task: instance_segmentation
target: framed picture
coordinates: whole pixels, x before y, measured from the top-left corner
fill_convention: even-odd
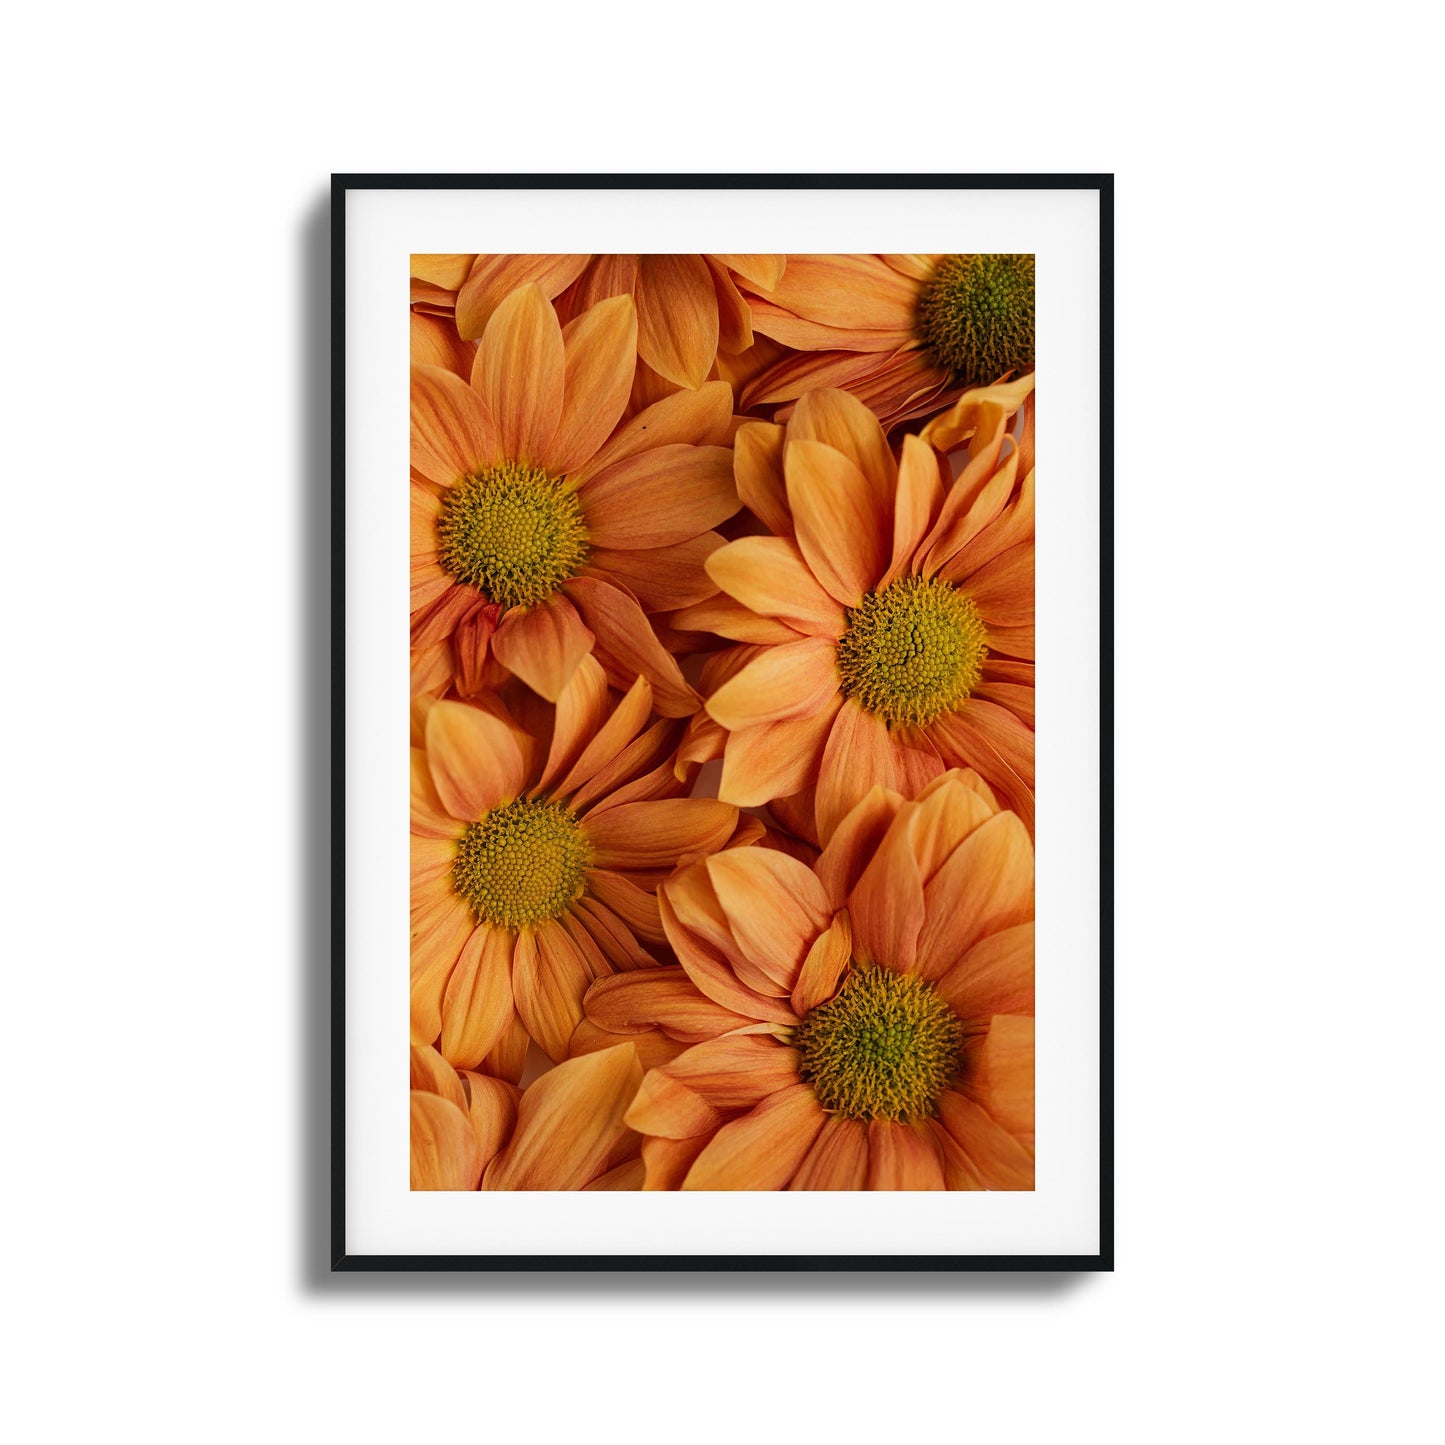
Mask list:
[[[1112,176],[341,176],[334,176],[334,644],[333,1269],[1093,1270],[1112,1269],[1111,754]]]

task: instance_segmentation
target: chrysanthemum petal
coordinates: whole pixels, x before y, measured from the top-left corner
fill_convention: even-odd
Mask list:
[[[832,1191],[861,1191],[867,1187],[869,1154],[867,1126],[861,1121],[834,1115],[829,1116],[788,1186],[789,1190]]]
[[[411,1095],[410,1112],[411,1149],[410,1186],[413,1191],[471,1191],[477,1188],[482,1166],[480,1152],[468,1115],[454,1103],[433,1093],[413,1091]]]
[[[874,1119],[868,1126],[868,1177],[866,1187],[870,1190],[942,1191],[945,1187],[941,1161],[927,1129],[905,1122],[892,1122]]]
[[[842,819],[876,785],[894,789],[898,784],[894,755],[886,724],[874,714],[864,709],[852,698],[843,703],[836,717],[825,748],[820,768],[816,805],[819,834],[825,846]]]
[[[910,970],[917,959],[920,933],[925,920],[925,893],[912,846],[911,827],[917,806],[905,805],[889,828],[847,901],[853,930],[853,947],[856,958],[904,971]]]
[[[905,435],[899,467],[897,489],[893,504],[893,539],[889,567],[881,583],[885,586],[908,572],[916,550],[928,532],[943,501],[944,493],[937,454],[916,436]]]
[[[734,440],[734,468],[737,491],[741,500],[776,536],[791,538],[795,530],[788,501],[783,462],[785,432],[783,427],[764,422],[748,422],[739,427]]]
[[[679,444],[655,447],[595,474],[582,486],[579,497],[589,534],[599,546],[624,549],[663,547],[698,536],[734,514],[740,505],[735,489],[730,448]]]
[[[778,1190],[788,1184],[812,1146],[827,1118],[809,1086],[799,1083],[772,1094],[742,1118],[721,1127],[693,1165],[682,1186],[686,1190]]]
[[[787,426],[787,442],[808,441],[819,442],[842,454],[865,480],[867,490],[873,499],[875,515],[885,515],[890,509],[898,469],[878,417],[854,396],[842,389],[819,389],[808,392],[800,398]]]
[[[771,1040],[750,1035],[712,1040],[695,1045],[672,1062],[648,1073],[625,1119],[630,1127],[646,1134],[682,1139],[712,1130],[740,1111],[751,1109],[770,1094],[797,1082],[798,1053]]]
[[[431,481],[450,487],[466,475],[503,459],[502,434],[482,398],[455,374],[434,366],[414,366],[411,370],[411,464]]]
[[[665,939],[655,894],[648,892],[621,874],[605,869],[590,869],[587,875],[588,891],[626,923],[630,930],[644,943],[662,944]]]
[[[509,1145],[486,1169],[482,1187],[488,1190],[544,1189],[553,1190],[579,1189],[601,1174],[609,1153],[626,1130],[622,1118],[641,1081],[642,1072],[631,1044],[627,1044],[565,1061],[523,1090],[516,1127]]]
[[[798,972],[815,939],[830,924],[833,914],[823,887],[809,867],[789,855],[762,848],[730,849],[707,860],[707,873],[733,937],[743,951],[761,971],[790,994],[797,981]]]
[[[730,729],[753,727],[772,722],[811,715],[837,693],[840,683],[833,644],[822,638],[812,638],[768,649],[724,683],[707,701],[707,711],[715,720]]]
[[[695,391],[680,391],[649,406],[630,420],[586,463],[573,474],[579,483],[631,457],[654,448],[672,444],[721,445],[727,441],[732,419],[732,389],[725,381],[708,382]]]
[[[703,995],[681,967],[666,966],[614,975],[597,981],[585,994],[586,1015],[593,1023],[616,1034],[630,1034],[657,1027],[680,1041],[695,1043],[712,1039],[747,1025],[752,1020]]]
[[[626,803],[591,813],[586,820],[586,831],[596,866],[609,869],[638,870],[671,867],[683,853],[710,852],[722,847],[736,826],[737,808],[720,800],[705,798],[679,798],[655,801]]]
[[[437,703],[428,715],[426,727],[427,755],[431,774],[439,799],[454,818],[475,822],[494,806],[519,794],[523,779],[522,755],[511,726],[491,713],[466,703],[445,700]]]
[[[700,255],[658,255],[641,255],[635,294],[638,314],[638,352],[650,367],[675,384],[695,389],[704,383],[716,357],[719,329],[716,295],[708,268]]]
[[[517,1013],[540,1048],[554,1061],[566,1058],[571,1035],[583,1016],[582,999],[593,978],[574,942],[556,920],[549,920],[535,929],[525,929],[516,936],[512,981]]]
[[[945,1090],[938,1103],[939,1121],[964,1153],[985,1187],[993,1190],[1028,1191],[1034,1188],[1034,1160],[1026,1146],[991,1118],[983,1108],[954,1090]]]
[[[456,323],[461,336],[471,338],[481,337],[494,312],[507,297],[524,285],[535,284],[549,300],[558,296],[581,275],[591,257],[587,255],[542,255],[499,254],[478,256],[456,299]]]
[[[620,421],[630,393],[636,362],[637,318],[631,296],[621,295],[600,302],[562,328],[565,357],[563,404],[561,418],[551,451],[557,471],[568,474],[592,457]]]
[[[565,355],[561,330],[553,307],[536,285],[526,285],[513,292],[499,305],[487,325],[479,347],[472,380],[498,427],[505,457],[545,467],[553,462],[552,443],[561,417],[564,391]]]
[[[595,639],[565,594],[559,592],[534,607],[509,609],[490,639],[490,648],[503,665],[545,699],[556,702],[582,660],[591,650]]]
[[[740,276],[766,290],[770,290],[776,286],[784,273],[787,259],[785,254],[730,254],[713,253],[716,259]]]
[[[796,544],[786,538],[753,536],[735,540],[709,556],[707,571],[719,588],[757,613],[781,619],[800,632],[835,639],[841,638],[846,624],[843,608],[817,580]]]
[[[819,764],[835,715],[843,699],[835,693],[813,714],[726,732],[723,772],[718,788],[719,797],[743,807],[766,804],[775,798],[796,793],[816,779]]]
[[[982,938],[936,981],[937,992],[966,1025],[975,1026],[986,1023],[995,1015],[1027,1015],[1034,1009],[1035,926],[1031,921]]]
[[[892,515],[883,515],[870,494],[869,483],[845,455],[817,441],[788,441],[784,460],[789,505],[795,525],[798,545],[812,573],[836,600],[848,607],[858,607],[864,593],[874,587],[887,568]]]
[[[498,1041],[513,1015],[512,972],[512,939],[505,931],[489,927],[476,927],[466,942],[448,981],[442,1005],[442,1027],[438,1049],[455,1068],[476,1068]]]
[[[430,1045],[437,1039],[442,1027],[442,1003],[447,983],[465,944],[477,925],[469,907],[458,897],[451,895],[433,912],[414,926],[410,947],[410,1034],[412,1043]]]
[[[653,705],[661,716],[677,717],[689,716],[698,707],[699,697],[683,677],[675,659],[661,645],[636,600],[617,587],[603,580],[583,575],[572,579],[564,588],[595,637],[594,651],[614,685],[626,689],[639,674],[648,678],[653,690]]]
[[[852,928],[849,914],[845,911],[837,914],[828,928],[818,936],[809,949],[798,974],[792,996],[793,1008],[801,1017],[831,998],[852,958],[853,950]]]
[[[476,1137],[484,1168],[509,1139],[515,1125],[519,1100],[518,1091],[514,1086],[500,1079],[468,1071],[466,1076],[470,1097],[467,1110]]]
[[[709,999],[727,1009],[748,1019],[790,1025],[797,1024],[797,1016],[788,1004],[777,998],[760,995],[742,983],[725,953],[692,930],[681,921],[669,893],[670,883],[664,883],[659,889],[658,902],[665,933],[692,984]]]
[[[724,545],[724,538],[715,531],[707,531],[665,547],[618,550],[594,545],[589,557],[589,571],[628,589],[647,613],[671,611],[706,601],[715,594],[715,586],[705,569],[708,558]]]

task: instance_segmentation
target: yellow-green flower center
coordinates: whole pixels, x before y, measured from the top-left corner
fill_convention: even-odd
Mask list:
[[[963,1032],[962,1023],[927,981],[874,965],[854,965],[840,992],[831,1001],[808,1013],[795,1032],[794,1043],[801,1053],[800,1077],[811,1084],[822,1107],[852,1119],[896,1121],[932,1115],[938,1097],[957,1075]]]
[[[558,802],[523,799],[492,809],[480,821],[469,824],[461,841],[452,876],[454,889],[470,904],[478,919],[514,930],[558,917],[583,894],[591,852],[574,816]]]
[[[917,323],[922,339],[965,386],[989,385],[1011,370],[1024,374],[1033,368],[1035,359],[1035,257],[1031,255],[959,255],[946,257],[936,265],[934,278],[925,286],[917,307]]]
[[[577,574],[588,556],[588,534],[576,494],[562,478],[555,478],[538,468],[509,461],[462,479],[445,497],[437,524],[440,563],[458,580],[479,588],[489,599],[507,608],[532,606],[545,600],[559,585]]]
[[[890,723],[921,726],[964,703],[979,680],[987,651],[986,628],[971,598],[942,580],[908,576],[898,579],[877,593],[867,593],[858,607],[848,611],[846,629],[836,651],[844,694]]]

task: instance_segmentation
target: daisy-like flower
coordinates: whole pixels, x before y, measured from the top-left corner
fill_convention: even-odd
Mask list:
[[[419,270],[424,283],[455,280],[463,260],[471,262],[455,296],[455,323],[461,338],[480,338],[504,299],[519,286],[535,283],[549,299],[555,298],[559,314],[567,321],[605,299],[626,294],[634,299],[637,315],[636,354],[643,370],[673,387],[699,388],[711,373],[719,351],[737,355],[753,344],[750,308],[737,283],[768,289],[778,284],[786,264],[783,255],[622,255],[494,255],[413,258],[414,304]],[[438,307],[440,287],[425,293],[421,304]]]
[[[625,1121],[642,1134],[647,1189],[1032,1189],[1034,1180],[1033,855],[1027,832],[1015,814],[999,812],[989,789],[971,772],[955,771],[929,784],[914,802],[877,787],[843,820],[813,868],[774,850],[753,846],[715,855],[665,881],[659,891],[663,923],[682,966],[615,976],[592,985],[585,1002],[590,1024],[612,1038],[661,1036],[687,1048],[648,1071]]]
[[[744,807],[770,803],[790,830],[825,843],[840,820],[875,783],[910,794],[951,766],[975,768],[1033,828],[1034,491],[1032,473],[1019,475],[1022,450],[1005,431],[1033,383],[1027,379],[969,393],[920,436],[906,436],[896,463],[878,420],[851,396],[834,390],[806,394],[786,426],[746,423],[735,436],[736,475],[741,498],[775,535],[742,537],[711,554],[706,568],[726,596],[678,611],[671,621],[680,628],[706,628],[748,645],[710,670],[719,683],[705,703],[724,761],[719,795]],[[931,438],[948,447],[970,438],[970,454],[957,479]],[[708,725],[699,720],[683,746],[690,758],[708,757]],[[778,800],[803,796],[810,827]]]
[[[952,402],[962,389],[988,385],[1035,368],[1033,255],[972,254],[968,255],[790,255],[779,284],[750,299],[755,329],[791,351],[749,379],[741,390],[741,409],[772,408],[783,419],[796,399],[813,388],[841,388],[853,394],[890,426],[927,415]]]
[[[637,322],[630,297],[605,299],[563,326],[538,286],[515,290],[492,314],[466,380],[444,365],[412,366],[411,600],[414,690],[475,695],[513,673],[548,700],[556,700],[583,657],[593,652],[619,688],[641,673],[652,683],[654,706],[665,716],[686,716],[698,699],[647,621],[647,612],[675,609],[712,592],[701,564],[722,539],[710,529],[738,510],[728,446],[733,397],[723,381],[675,394],[619,426],[631,383]]]
[[[664,720],[650,724],[651,687],[642,677],[613,705],[600,666],[585,658],[560,696],[551,720],[532,717],[524,728],[495,697],[484,704],[424,698],[417,709],[424,746],[412,750],[412,891],[411,1042],[435,1047],[456,1067],[520,1076],[515,1018],[554,1061],[565,1059],[587,985],[612,971],[656,966],[647,946],[663,939],[654,895],[657,882],[684,857],[706,854],[728,843],[738,822],[738,809],[719,800],[678,797],[687,786],[674,775],[673,756],[680,725]]]
[[[413,1190],[625,1190],[641,1188],[644,1172],[639,1153],[640,1137],[622,1121],[641,1081],[642,1068],[632,1044],[626,1043],[566,1063],[546,1073],[524,1090],[486,1075],[455,1070],[433,1049],[411,1047],[411,1186]]]

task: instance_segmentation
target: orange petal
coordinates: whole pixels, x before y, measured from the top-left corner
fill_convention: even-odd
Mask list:
[[[495,806],[518,795],[523,781],[522,754],[512,730],[506,722],[481,708],[461,702],[439,701],[427,717],[426,732],[428,766],[440,801],[453,816],[464,821],[477,821]]]
[[[468,1112],[484,1168],[509,1139],[515,1125],[519,1095],[514,1085],[483,1074],[468,1071],[465,1076],[470,1094]]]
[[[472,254],[446,253],[414,253],[410,259],[410,276],[426,281],[440,289],[455,292],[464,284],[477,258]]]
[[[925,894],[912,844],[912,828],[917,805],[904,805],[889,828],[848,899],[855,955],[863,961],[875,962],[900,971],[911,970],[917,958],[920,932],[925,920]]]
[[[798,972],[815,939],[829,926],[833,915],[825,891],[810,868],[787,854],[759,848],[742,848],[721,853],[706,861],[707,872],[736,944],[761,971],[790,994],[797,982]]]
[[[620,421],[628,400],[636,364],[637,318],[631,296],[622,295],[603,300],[569,323],[562,331],[565,355],[563,409],[553,448],[555,467],[563,474],[571,472],[592,457]]]
[[[596,867],[632,870],[673,867],[680,855],[691,852],[711,852],[722,847],[737,824],[737,809],[729,804],[709,798],[687,798],[622,804],[589,815],[584,825]]]
[[[576,941],[581,932],[585,932],[610,967],[625,970],[656,967],[658,961],[643,948],[626,923],[611,910],[594,899],[583,896],[562,921]]]
[[[411,769],[410,812],[412,833],[423,838],[458,840],[464,831],[463,825],[446,810],[438,794],[427,764],[427,754],[422,748],[412,748],[411,753]]]
[[[618,974],[596,981],[586,992],[585,1007],[589,1021],[615,1034],[639,1033],[656,1027],[682,1042],[695,1043],[715,1038],[745,1026],[752,1021],[706,997],[681,968],[667,966]]]
[[[981,938],[1033,919],[1034,859],[1032,845],[1022,821],[1013,813],[1000,813],[978,828],[961,843],[923,891],[926,918],[918,942],[918,954],[925,977],[938,978],[954,966]]]
[[[917,437],[905,435],[898,473],[898,483],[893,505],[893,541],[889,569],[881,581],[885,585],[908,573],[916,551],[928,532],[942,504],[944,493],[938,455]]]
[[[647,364],[671,382],[696,390],[704,383],[716,357],[719,332],[717,300],[708,267],[700,255],[642,255],[640,259],[635,295],[638,314],[638,351]]]
[[[546,763],[537,784],[538,793],[552,791],[564,773],[573,766],[587,744],[608,719],[608,691],[605,676],[599,664],[590,656],[581,660],[575,672],[558,694]]]
[[[602,769],[615,760],[640,732],[651,712],[651,686],[645,677],[637,677],[602,724],[596,729],[578,758],[554,789],[560,795],[571,795]]]
[[[715,258],[740,276],[767,291],[775,288],[784,273],[787,256],[780,254],[726,254],[714,253]]]
[[[513,944],[510,934],[492,927],[477,927],[463,947],[449,979],[442,1004],[442,1026],[439,1047],[441,1054],[457,1068],[476,1068],[496,1044],[513,1016],[511,976]]]
[[[414,366],[411,371],[411,463],[430,480],[450,487],[464,476],[502,460],[501,432],[481,398],[458,376],[434,366]]]
[[[410,1048],[410,1085],[412,1090],[437,1094],[465,1110],[467,1106],[467,1097],[458,1074],[436,1050],[428,1046],[418,1046],[414,1044]]]
[[[456,323],[461,336],[472,338],[481,337],[493,314],[502,301],[519,288],[530,283],[536,284],[547,299],[557,297],[581,275],[591,257],[584,255],[528,255],[500,254],[478,256],[456,299]]]
[[[720,594],[706,601],[684,608],[674,613],[671,620],[674,626],[684,631],[711,632],[734,641],[758,644],[779,644],[800,641],[802,635],[780,621],[760,616],[742,604]]]
[[[809,440],[822,443],[840,453],[850,461],[863,478],[872,497],[876,515],[883,516],[890,510],[898,469],[877,416],[854,396],[842,389],[817,389],[802,395],[787,425],[787,441]]]
[[[823,1128],[826,1117],[809,1086],[798,1083],[769,1096],[744,1117],[721,1127],[700,1155],[682,1185],[685,1190],[777,1190],[787,1186]]]
[[[789,1190],[836,1191],[860,1191],[866,1188],[869,1160],[867,1127],[860,1121],[835,1115],[828,1118],[789,1185]]]
[[[907,1123],[875,1120],[868,1125],[868,1172],[867,1189],[873,1190],[942,1191],[945,1187],[941,1159],[927,1128]]]
[[[698,536],[734,514],[740,505],[734,486],[731,449],[721,447],[671,445],[652,448],[591,477],[582,487],[579,497],[590,537],[600,546],[627,549],[668,546]]]
[[[648,678],[653,690],[653,705],[660,715],[670,717],[688,716],[697,709],[699,698],[683,677],[674,658],[662,647],[636,600],[616,587],[595,577],[579,576],[566,583],[564,589],[595,636],[594,652],[614,685],[626,689],[639,674]]]
[[[710,1139],[705,1135],[693,1139],[675,1140],[652,1137],[644,1139],[641,1151],[646,1170],[644,1190],[673,1191],[680,1189],[688,1171]]]
[[[694,1045],[672,1062],[647,1073],[626,1118],[628,1125],[645,1134],[682,1139],[711,1131],[739,1113],[752,1108],[769,1095],[798,1081],[798,1053],[771,1040],[752,1035],[714,1040]]]
[[[479,1149],[468,1115],[453,1102],[428,1092],[412,1092],[410,1109],[411,1148],[410,1185],[412,1190],[439,1191],[470,1191],[477,1189],[482,1163]]]
[[[583,1015],[582,1000],[593,978],[574,942],[556,920],[549,920],[535,929],[525,929],[517,935],[512,976],[516,1010],[539,1047],[554,1061],[567,1058],[569,1041]]]
[[[959,712],[940,716],[927,728],[945,761],[952,765],[971,767],[1007,796],[1010,806],[1025,818],[1026,826],[1033,827],[1034,733],[1017,715],[983,698],[971,697]]]
[[[625,1162],[606,1172],[582,1188],[587,1192],[596,1191],[604,1192],[613,1191],[637,1191],[642,1189],[646,1175],[646,1167],[640,1157]]]
[[[891,331],[912,332],[919,289],[918,283],[899,274],[875,255],[788,255],[786,267],[777,284],[769,290],[769,299],[798,316],[825,324]]]
[[[1035,1022],[1031,1015],[995,1015],[984,1039],[970,1041],[960,1090],[985,1108],[995,1122],[1026,1144],[1033,1141],[1035,1113]]]
[[[983,938],[937,981],[938,993],[966,1025],[976,1027],[987,1022],[994,1015],[1027,1015],[1034,1009],[1035,991],[1034,977],[1035,951],[1034,925],[1031,921]]]
[[[509,609],[490,639],[491,649],[500,662],[541,696],[555,703],[584,657],[590,653],[595,637],[584,625],[566,594],[557,593],[534,607]]]
[[[816,806],[820,836],[825,845],[845,815],[864,798],[875,785],[894,789],[899,782],[887,726],[880,718],[864,709],[853,699],[847,699],[839,710],[825,748],[820,768]]]
[[[410,360],[415,365],[436,366],[453,373],[464,381],[470,377],[476,347],[458,336],[454,325],[449,319],[412,312],[410,316]]]
[[[693,985],[709,999],[727,1009],[748,1019],[778,1023],[787,1026],[797,1024],[797,1016],[787,1004],[778,998],[762,996],[743,984],[723,952],[681,921],[669,893],[670,883],[663,883],[658,894],[659,909],[666,935]]]
[[[438,1038],[442,1023],[442,1004],[445,988],[463,947],[477,926],[470,908],[455,894],[444,899],[438,908],[414,924],[410,948],[410,1030],[412,1043],[430,1045]]]
[[[726,682],[706,702],[707,711],[716,721],[731,730],[814,714],[838,691],[840,683],[833,644],[826,639],[812,638],[768,649]]]
[[[640,1084],[642,1072],[630,1043],[565,1061],[524,1090],[511,1143],[486,1169],[483,1186],[487,1190],[543,1189],[552,1190],[580,1189],[598,1175],[611,1150],[625,1132],[623,1117]]]
[[[735,540],[709,556],[706,570],[718,587],[755,612],[783,620],[800,632],[838,640],[846,627],[843,608],[818,582],[796,544],[786,538],[753,536]]]
[[[876,784],[836,825],[816,865],[816,872],[828,893],[831,906],[836,909],[842,907],[874,854],[904,800],[896,793]]]
[[[717,795],[742,807],[765,804],[777,797],[796,794],[816,779],[826,741],[842,699],[836,692],[815,714],[742,729],[726,733],[724,764]]]
[[[589,557],[589,569],[614,584],[619,583],[634,595],[644,610],[650,612],[670,611],[706,601],[715,594],[715,587],[706,570],[707,561],[725,542],[715,531],[706,531],[667,547],[617,550],[594,546]]]
[[[1008,549],[968,577],[966,590],[988,625],[1029,626],[1034,622],[1034,543],[1029,541]]]
[[[734,469],[738,494],[743,503],[778,537],[791,537],[794,531],[792,515],[788,503],[783,464],[784,428],[769,423],[749,422],[739,427],[734,440]]]
[[[848,912],[840,912],[831,924],[811,945],[799,972],[792,996],[793,1008],[801,1017],[833,997],[853,954],[852,930]]]
[[[1034,1158],[1025,1145],[992,1119],[981,1106],[953,1090],[945,1090],[938,1103],[939,1120],[965,1155],[986,1188],[997,1190],[1028,1191],[1035,1187]]]
[[[708,382],[696,391],[681,391],[650,405],[624,425],[595,456],[573,475],[579,483],[609,467],[646,450],[671,444],[722,445],[728,440],[732,419],[732,389],[725,381]]]
[[[587,876],[587,885],[590,893],[622,919],[637,937],[647,943],[659,944],[665,941],[656,896],[620,874],[602,869],[591,869]]]
[[[789,504],[796,529],[798,543],[812,573],[834,598],[848,607],[858,607],[864,593],[874,587],[887,568],[892,515],[883,515],[870,494],[869,482],[845,455],[819,442],[789,440],[784,459]]]
[[[506,298],[491,317],[479,347],[472,380],[500,431],[503,454],[510,459],[548,467],[552,459],[551,444],[561,416],[564,390],[565,358],[561,329],[552,306],[537,286],[527,284]]]

